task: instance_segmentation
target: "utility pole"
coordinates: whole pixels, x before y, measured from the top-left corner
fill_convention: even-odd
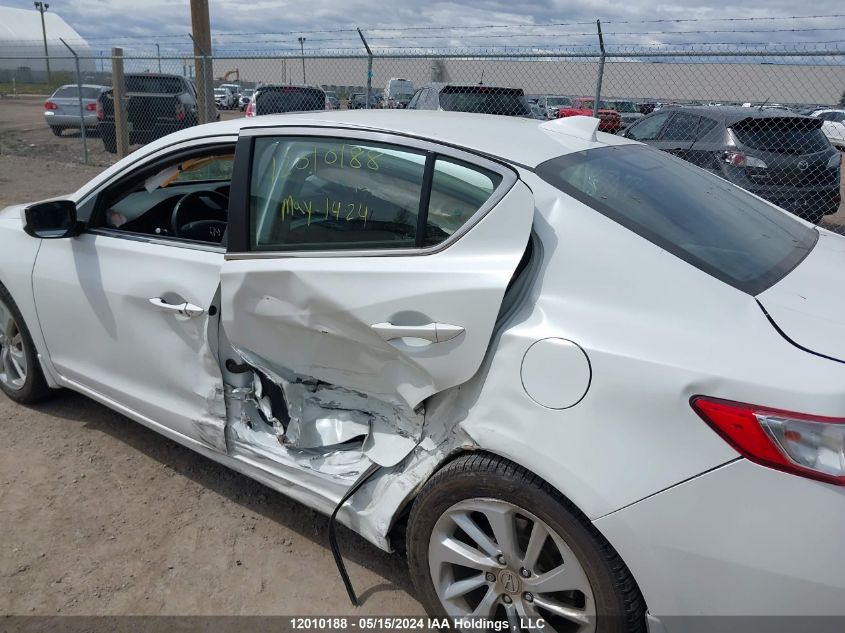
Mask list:
[[[302,36],[298,37],[301,48],[302,62],[302,66],[303,84],[306,84],[305,61],[304,50],[304,45],[306,38]]]
[[[199,100],[198,113],[201,117],[200,123],[212,122],[213,118],[214,103],[213,92],[213,75],[210,56],[212,52],[212,47],[208,0],[190,0],[192,24],[192,38],[194,46],[195,66],[195,75]]]
[[[46,35],[46,31],[44,13],[48,10],[50,5],[47,3],[39,1],[35,1],[34,4],[35,8],[40,12],[41,16],[42,31],[44,46],[44,53],[45,55],[48,84],[51,80],[51,73],[49,55]]]
[[[161,55],[159,42],[154,45],[156,46],[158,62],[158,72],[162,74]]]

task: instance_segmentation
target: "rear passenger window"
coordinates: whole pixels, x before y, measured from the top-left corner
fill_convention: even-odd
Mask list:
[[[256,140],[251,186],[250,209],[252,248],[256,250],[315,250],[408,248],[416,245],[419,208],[425,163],[425,153],[387,145],[351,142],[341,139],[279,139],[261,138]]]
[[[451,159],[438,158],[435,163],[424,246],[429,246],[442,242],[463,226],[486,202],[501,182],[502,177],[494,172]]]
[[[698,127],[699,117],[683,113],[676,113],[664,130],[661,140],[672,141],[692,141],[696,139],[696,132]]]
[[[258,251],[305,251],[401,249],[430,247],[444,242],[467,225],[488,202],[504,179],[501,174],[466,162],[410,148],[344,139],[289,137],[290,138],[256,138],[250,188],[250,249]],[[430,189],[423,190],[427,166],[432,170]]]

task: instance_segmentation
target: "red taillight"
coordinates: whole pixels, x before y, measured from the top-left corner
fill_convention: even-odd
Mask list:
[[[48,100],[44,104],[44,108],[47,110],[57,110],[59,106],[53,102]]]
[[[245,116],[248,117],[254,117],[255,115],[255,105],[254,101],[250,100],[246,108],[245,112]]]
[[[759,464],[797,475],[845,486],[845,418],[814,416],[707,397],[696,397],[691,400],[692,407],[716,432],[746,458]]]
[[[86,104],[85,109],[87,111],[96,111],[97,109],[97,105],[99,105],[95,102],[90,103]]]
[[[725,152],[724,158],[726,163],[736,167],[742,167],[746,166],[747,159],[746,155],[740,152],[730,151]]]
[[[175,119],[180,122],[185,121],[186,117],[186,113],[185,108],[183,103],[177,101],[175,112]]]
[[[102,103],[98,100],[95,105],[96,111],[96,116],[98,120],[102,120],[106,117],[105,116],[103,108]]]

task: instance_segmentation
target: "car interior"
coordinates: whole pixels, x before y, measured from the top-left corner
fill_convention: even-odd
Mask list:
[[[182,155],[156,164],[133,179],[119,182],[105,191],[91,222],[92,226],[129,233],[215,244],[221,244],[226,233],[228,216],[228,206],[234,147],[218,147],[199,154]]]

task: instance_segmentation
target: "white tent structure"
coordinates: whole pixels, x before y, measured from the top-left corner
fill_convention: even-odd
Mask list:
[[[46,62],[44,58],[44,43],[42,31],[41,18],[39,11],[0,6],[0,74],[6,75],[10,72],[30,73],[36,81],[46,77]],[[91,49],[85,40],[57,14],[48,10],[44,16],[51,71],[75,71],[74,62],[70,52],[59,39],[63,38],[82,58],[91,56]],[[83,72],[95,70],[93,59],[80,59],[80,65]]]

